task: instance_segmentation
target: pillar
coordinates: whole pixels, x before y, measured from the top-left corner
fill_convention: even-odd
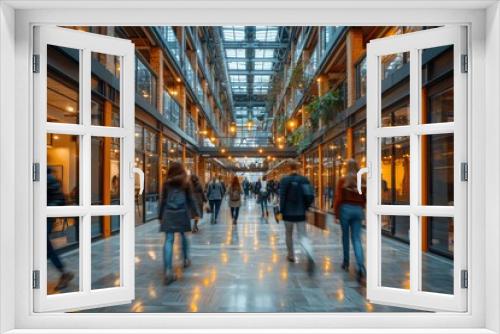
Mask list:
[[[161,113],[163,113],[163,101],[164,73],[163,68],[164,70],[163,61],[164,57],[162,49],[159,47],[155,47],[151,49],[150,64],[152,68],[157,75],[156,96],[157,101],[156,102],[157,110]]]
[[[355,66],[363,52],[363,37],[361,28],[357,27],[351,27],[347,33],[346,44],[346,58],[347,90],[347,97],[348,101],[347,106],[349,107],[353,105],[356,99],[356,79]]]
[[[354,156],[353,129],[354,128],[350,127],[346,129],[346,158],[349,159],[353,158]]]

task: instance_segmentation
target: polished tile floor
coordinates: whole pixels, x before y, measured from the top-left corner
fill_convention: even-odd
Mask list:
[[[176,238],[174,257],[179,280],[168,286],[162,284],[163,257],[162,252],[164,235],[158,232],[158,221],[153,221],[136,228],[136,299],[130,304],[89,310],[93,312],[388,312],[412,311],[410,310],[369,303],[365,298],[366,290],[356,281],[354,255],[351,253],[351,271],[347,273],[340,269],[342,254],[340,227],[336,224],[330,224],[327,232],[308,225],[308,234],[314,244],[317,267],[316,274],[311,277],[307,275],[304,256],[300,247],[296,246],[297,263],[288,263],[285,258],[286,252],[283,223],[277,224],[271,216],[268,222],[260,217],[260,207],[251,198],[242,205],[238,226],[230,224],[230,210],[223,204],[218,225],[209,225],[207,216],[201,225],[199,233],[190,235],[192,266],[183,270],[180,244]],[[117,236],[92,243],[92,284],[95,288],[119,285],[119,278],[116,272],[119,249]],[[382,250],[384,274],[381,280],[388,286],[408,288],[408,245],[395,240],[384,237]],[[424,287],[427,291],[448,292],[452,285],[453,262],[435,255],[423,253]],[[61,256],[69,269],[74,271],[78,267],[77,252],[73,251]],[[54,285],[57,280],[57,274],[49,264],[49,285]],[[75,279],[66,291],[77,290]]]

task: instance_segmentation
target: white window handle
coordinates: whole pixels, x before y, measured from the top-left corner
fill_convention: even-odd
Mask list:
[[[359,194],[362,194],[362,174],[369,174],[370,169],[368,168],[370,167],[365,167],[360,169],[359,169],[357,173],[357,189]]]
[[[139,195],[141,195],[143,193],[144,189],[144,183],[145,179],[144,172],[139,168],[133,167],[133,163],[131,163],[131,176],[132,178],[135,173],[139,175]]]

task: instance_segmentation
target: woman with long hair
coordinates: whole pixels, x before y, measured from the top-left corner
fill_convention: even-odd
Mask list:
[[[172,261],[173,253],[174,237],[175,233],[180,233],[182,242],[183,260],[184,269],[188,267],[192,264],[189,256],[189,243],[185,233],[191,231],[191,217],[193,210],[198,217],[200,214],[194,201],[188,177],[184,167],[181,163],[173,162],[168,170],[165,185],[164,183],[162,194],[162,200],[160,210],[160,231],[165,232],[166,236],[164,246],[164,259],[165,271],[164,284],[167,285],[176,280],[173,270],[173,265]]]
[[[349,266],[349,253],[350,249],[349,234],[350,234],[356,259],[358,271],[357,276],[359,282],[366,276],[366,271],[364,263],[363,247],[361,241],[361,223],[364,217],[364,210],[366,199],[364,195],[360,195],[357,190],[357,177],[358,165],[354,159],[349,159],[346,164],[346,169],[345,176],[340,179],[337,185],[337,189],[335,193],[334,210],[336,218],[340,220],[342,230],[343,260],[342,269],[348,272]]]
[[[236,225],[238,220],[240,205],[241,207],[241,194],[242,190],[239,179],[235,174],[232,179],[229,189],[229,205],[231,210],[231,214],[233,225]]]
[[[203,218],[203,205],[207,202],[207,198],[198,176],[193,173],[190,178],[191,186],[194,200],[197,210],[191,210],[191,216],[194,220],[194,224],[192,232],[195,233],[199,231],[198,224],[199,220]]]

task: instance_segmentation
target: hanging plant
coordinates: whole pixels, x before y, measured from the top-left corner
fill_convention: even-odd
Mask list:
[[[289,84],[292,89],[298,89],[302,91],[305,90],[307,83],[307,79],[305,73],[306,68],[308,63],[308,61],[301,60],[297,62],[292,70]]]
[[[288,145],[289,144],[296,147],[301,145],[301,144],[304,139],[304,129],[301,127],[291,133],[287,138]]]
[[[335,89],[337,90],[330,91],[323,95],[319,97],[314,98],[306,107],[313,129],[317,129],[319,127],[319,123],[320,119],[323,123],[327,124],[333,121],[336,114],[337,113],[342,110],[344,104],[343,97],[339,89]]]
[[[280,114],[277,119],[277,132],[280,134],[284,133],[285,129],[286,122],[285,118],[283,114]]]

